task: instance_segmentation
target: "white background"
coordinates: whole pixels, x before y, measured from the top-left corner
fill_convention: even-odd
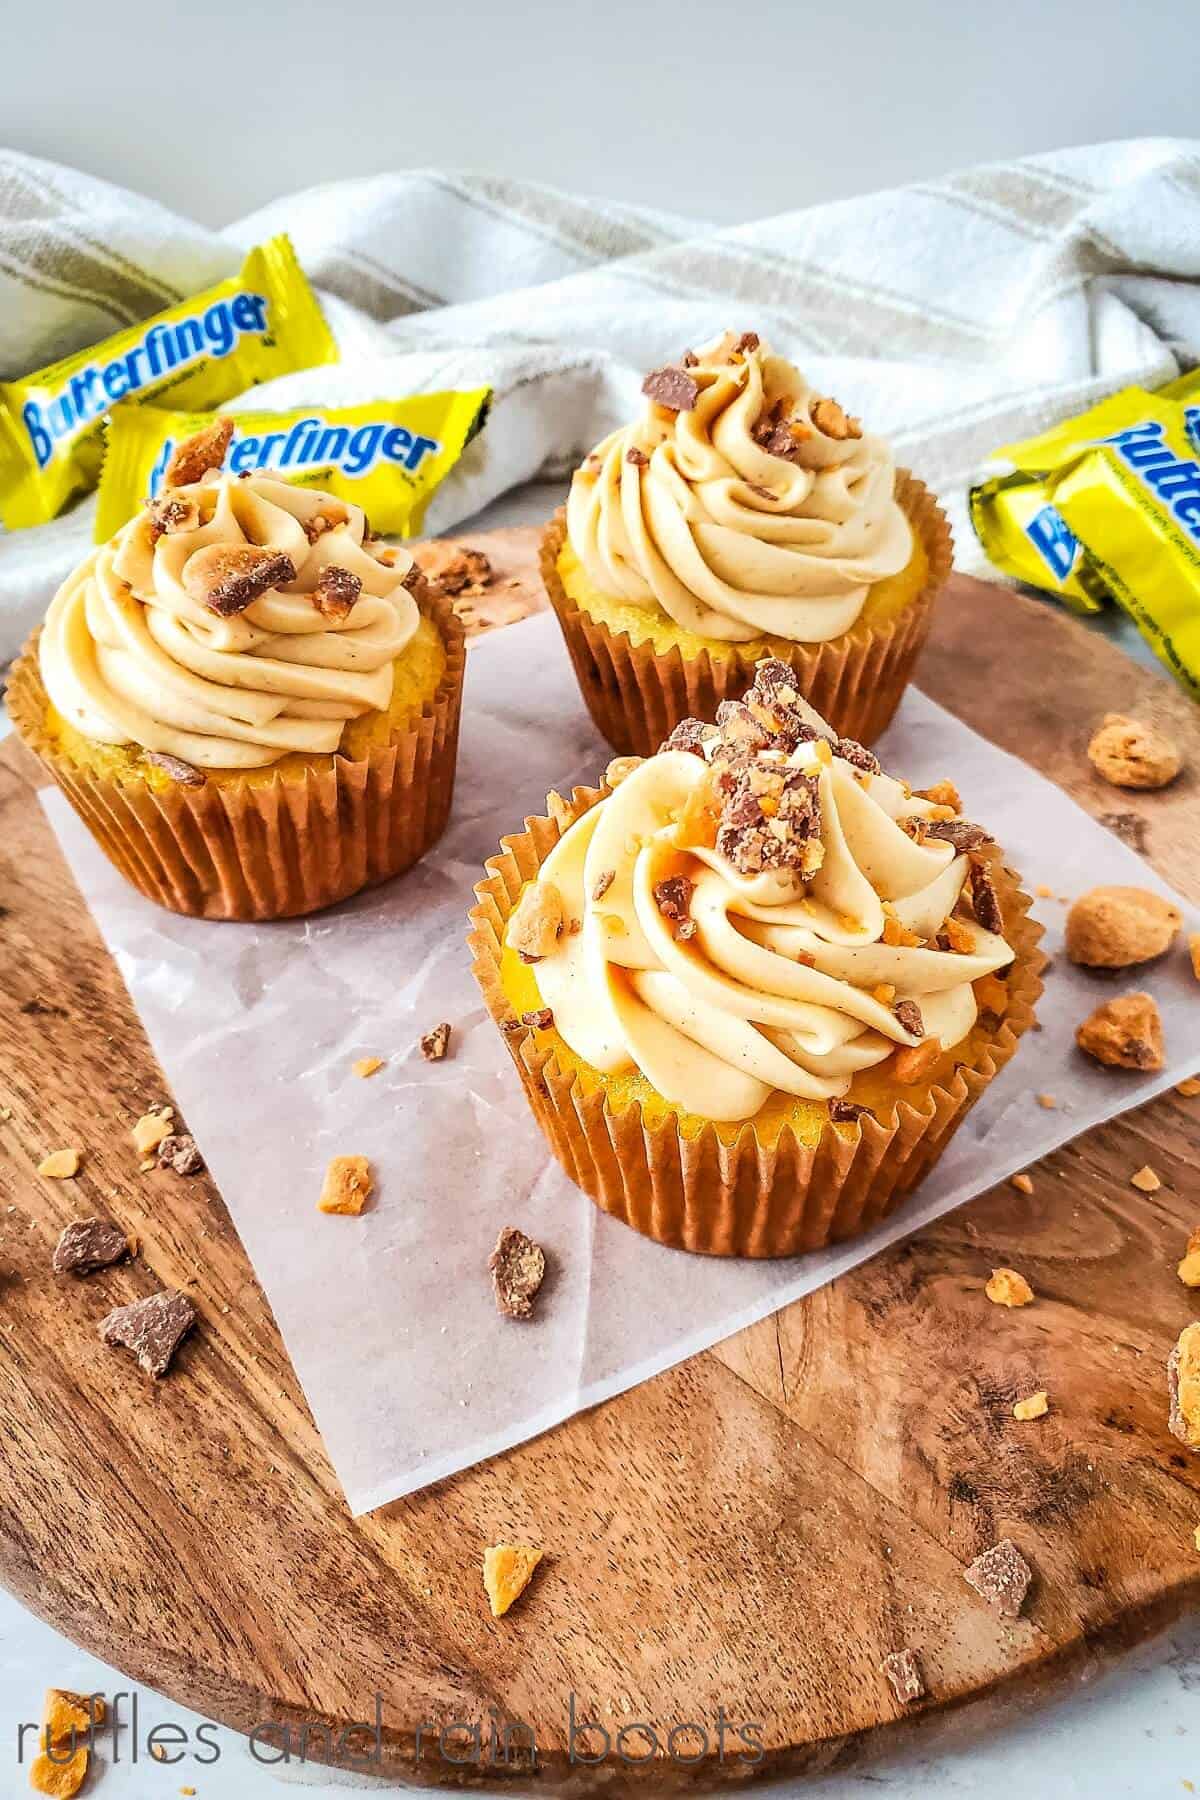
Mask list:
[[[754,9],[706,1],[606,0],[605,6],[391,3],[263,6],[212,0],[201,9],[150,9],[131,0],[63,0],[10,23],[0,82],[0,132],[10,146],[67,162],[144,192],[208,224],[223,225],[277,194],[341,176],[436,163],[517,176],[725,223],[941,173],[965,163],[1127,135],[1194,135],[1198,129],[1197,0],[993,0],[763,1]],[[1119,1678],[1064,1706],[1021,1718],[983,1743],[928,1761],[873,1770],[869,1789],[902,1800],[1001,1800],[1015,1792],[1064,1800],[1180,1795],[1200,1774],[1190,1726],[1200,1677],[1200,1630],[1186,1629],[1138,1656]],[[0,1595],[0,1791],[25,1791],[14,1765],[17,1721],[35,1717],[45,1685],[114,1689],[122,1684]],[[216,1769],[104,1768],[96,1787],[106,1800],[152,1800],[194,1785],[198,1800],[260,1800],[280,1789],[225,1732],[225,1756]],[[805,1790],[817,1800],[845,1800],[869,1790],[859,1778],[838,1778]],[[322,1780],[313,1797],[345,1791]]]
[[[562,0],[352,0],[256,5],[249,0],[209,0],[200,8],[148,7],[143,0],[64,0],[11,14],[0,76],[0,131],[11,146],[66,161],[154,196],[210,225],[222,225],[281,193],[347,175],[437,163],[521,177],[726,224],[941,173],[962,164],[1123,136],[1194,134],[1197,121],[1197,0],[758,0],[611,0],[579,7]]]

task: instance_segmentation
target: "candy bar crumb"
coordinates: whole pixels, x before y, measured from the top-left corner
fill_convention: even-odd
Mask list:
[[[177,1291],[165,1290],[113,1311],[101,1322],[100,1333],[103,1341],[111,1347],[123,1347],[131,1352],[144,1372],[160,1380],[166,1373],[180,1344],[196,1322],[196,1311],[185,1295]]]
[[[30,1765],[29,1780],[30,1786],[49,1800],[71,1800],[80,1790],[87,1775],[89,1763],[89,1752],[86,1746],[79,1746],[67,1762],[54,1761],[45,1751],[38,1754]]]
[[[1130,1177],[1131,1183],[1134,1187],[1145,1193],[1152,1193],[1158,1191],[1162,1185],[1161,1180],[1151,1166],[1146,1163]]]
[[[510,945],[524,963],[536,962],[553,952],[563,932],[564,911],[561,893],[551,882],[536,879],[525,888],[509,920],[507,937]]]
[[[79,1150],[72,1148],[64,1148],[48,1154],[37,1166],[37,1173],[51,1179],[70,1179],[77,1174],[81,1165],[81,1156]]]
[[[1193,1098],[1200,1094],[1200,1079],[1192,1078],[1187,1078],[1176,1085],[1175,1092],[1184,1098]]]
[[[910,1705],[924,1698],[927,1692],[916,1655],[911,1649],[906,1648],[888,1654],[884,1661],[883,1670],[898,1703],[902,1705]]]
[[[964,1572],[964,1578],[971,1587],[1004,1617],[1014,1619],[1020,1614],[1032,1579],[1032,1570],[1010,1539],[1002,1539],[970,1564]]]
[[[38,1739],[42,1749],[57,1747],[67,1742],[73,1731],[77,1737],[101,1725],[107,1716],[106,1702],[100,1695],[87,1696],[70,1691],[51,1688],[46,1693],[43,1708],[42,1729]]]
[[[1022,1172],[1013,1175],[1010,1179],[1010,1185],[1016,1190],[1026,1195],[1032,1195],[1034,1191],[1034,1185],[1030,1176],[1026,1173]]]
[[[362,1079],[367,1079],[379,1071],[384,1065],[384,1060],[374,1056],[368,1056],[356,1060],[352,1065],[352,1074]]]
[[[1147,992],[1136,992],[1104,1002],[1076,1029],[1076,1041],[1079,1048],[1105,1066],[1137,1071],[1154,1071],[1164,1067],[1164,1043],[1161,1017],[1155,1001]]]
[[[542,1550],[523,1545],[502,1545],[485,1548],[483,1560],[483,1579],[493,1618],[498,1618],[504,1615],[525,1590],[544,1554]]]
[[[1177,1275],[1184,1285],[1190,1288],[1200,1288],[1200,1229],[1196,1229],[1188,1236],[1185,1255],[1177,1266]]]
[[[1037,1104],[1044,1110],[1057,1110],[1058,1102],[1055,1096],[1049,1093],[1039,1093],[1036,1097]]]
[[[535,1299],[545,1278],[546,1262],[542,1248],[517,1228],[509,1226],[502,1229],[488,1261],[498,1311],[504,1316],[515,1319],[526,1320],[532,1317]]]
[[[1023,1422],[1035,1420],[1046,1415],[1049,1409],[1047,1392],[1038,1391],[1014,1403],[1012,1410],[1014,1418]]]
[[[987,1298],[994,1304],[1011,1308],[1020,1307],[1031,1303],[1034,1299],[1033,1290],[1025,1278],[1019,1273],[1009,1268],[994,1268],[984,1290]]]
[[[1200,1323],[1193,1322],[1184,1328],[1169,1356],[1167,1366],[1169,1405],[1169,1431],[1192,1452],[1200,1452]]]
[[[137,1120],[130,1133],[130,1138],[139,1156],[145,1157],[151,1153],[156,1153],[163,1140],[173,1134],[174,1112],[172,1107],[164,1105],[143,1115]]]
[[[158,1146],[157,1159],[159,1167],[168,1167],[181,1176],[190,1176],[203,1172],[204,1162],[192,1134],[173,1132],[162,1139]]]
[[[1066,951],[1072,961],[1084,967],[1121,968],[1156,958],[1170,949],[1183,919],[1177,907],[1152,891],[1131,886],[1110,885],[1089,890],[1074,901],[1067,915],[1065,931]]]
[[[133,1242],[128,1236],[106,1222],[93,1218],[72,1223],[62,1231],[53,1255],[52,1268],[55,1274],[73,1274],[82,1277],[114,1265],[132,1254]]]
[[[326,1214],[360,1215],[373,1190],[373,1183],[368,1158],[358,1155],[342,1155],[332,1159],[327,1168],[321,1193],[318,1202],[318,1209]]]
[[[443,1021],[438,1024],[420,1038],[419,1045],[423,1058],[428,1061],[440,1061],[446,1058],[452,1032],[452,1027],[449,1022]]]

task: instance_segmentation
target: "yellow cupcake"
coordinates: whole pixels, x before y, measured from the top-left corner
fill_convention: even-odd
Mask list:
[[[957,815],[948,790],[924,797],[885,774],[862,746],[831,734],[797,692],[790,667],[772,659],[718,729],[686,721],[671,744],[600,790],[584,790],[503,843],[472,913],[475,972],[550,1145],[572,1178],[606,1210],[659,1241],[709,1254],[792,1255],[863,1231],[889,1212],[934,1162],[963,1117],[1032,1023],[1041,960],[1027,897],[984,832]]]
[[[146,895],[175,910],[209,918],[266,919],[310,912],[408,868],[443,831],[452,797],[464,660],[462,629],[449,603],[426,586],[408,555],[371,540],[360,508],[263,476],[240,479],[218,472],[224,446],[219,432],[178,448],[162,495],[82,564],[55,595],[44,624],[13,669],[8,698],[14,722],[118,868]]]
[[[763,655],[791,663],[804,696],[842,733],[870,743],[889,723],[927,632],[934,599],[950,572],[952,547],[946,518],[920,482],[895,468],[886,446],[751,335],[728,334],[698,355],[647,377],[645,416],[603,440],[575,473],[568,503],[542,537],[542,572],[591,714],[616,750],[649,755],[683,717],[713,718],[719,702],[743,692]]]

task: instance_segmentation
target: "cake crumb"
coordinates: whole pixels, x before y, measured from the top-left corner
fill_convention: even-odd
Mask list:
[[[1023,1422],[1035,1420],[1046,1415],[1049,1409],[1047,1391],[1040,1390],[1014,1403],[1012,1410],[1014,1418]]]
[[[1151,1166],[1146,1163],[1130,1177],[1131,1183],[1134,1187],[1145,1193],[1152,1193],[1158,1191],[1162,1185],[1161,1180]]]
[[[81,1156],[79,1150],[72,1148],[64,1148],[48,1154],[37,1166],[37,1173],[51,1179],[70,1179],[77,1174],[81,1165]]]
[[[504,1615],[525,1590],[544,1554],[542,1550],[520,1544],[502,1544],[485,1548],[483,1560],[483,1580],[493,1617],[498,1618]]]
[[[1131,886],[1107,885],[1089,890],[1074,901],[1068,913],[1064,930],[1067,956],[1078,965],[1097,968],[1121,968],[1157,958],[1169,950],[1183,921],[1178,907],[1151,890]]]
[[[1034,1185],[1030,1175],[1022,1172],[1013,1175],[1010,1179],[1010,1185],[1018,1191],[1026,1195],[1032,1195],[1034,1191]]]
[[[352,1065],[352,1072],[357,1078],[366,1079],[378,1072],[384,1065],[384,1060],[375,1056],[368,1056],[356,1060]]]
[[[1034,1300],[1033,1290],[1025,1278],[1015,1270],[1001,1267],[993,1270],[984,1290],[987,1298],[994,1304],[1011,1308],[1027,1305]]]
[[[510,917],[507,935],[508,943],[524,963],[537,962],[554,951],[563,932],[564,909],[561,895],[553,883],[536,879],[526,887]]]
[[[888,1654],[884,1661],[883,1670],[898,1703],[902,1705],[910,1705],[924,1698],[927,1692],[916,1655],[912,1649],[906,1648]]]
[[[341,1155],[332,1159],[327,1168],[321,1193],[318,1202],[318,1209],[326,1214],[360,1215],[373,1190],[373,1183],[368,1158],[360,1155]]]
[[[1094,768],[1111,785],[1123,788],[1149,790],[1163,788],[1176,778],[1182,766],[1182,756],[1176,744],[1164,731],[1124,715],[1107,714],[1088,744],[1087,754]]]
[[[1032,1571],[1011,1539],[1002,1539],[972,1562],[963,1573],[966,1582],[1004,1617],[1014,1619],[1020,1614],[1032,1579]]]

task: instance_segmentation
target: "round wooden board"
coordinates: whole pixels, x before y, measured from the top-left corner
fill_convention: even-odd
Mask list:
[[[458,1766],[437,1746],[437,1726],[488,1721],[532,1726],[542,1784],[687,1786],[819,1768],[1036,1690],[1171,1619],[1200,1593],[1198,1470],[1165,1429],[1164,1358],[1192,1308],[1172,1269],[1197,1213],[1187,1195],[1200,1147],[1200,1103],[1172,1095],[1083,1137],[1036,1169],[1033,1197],[996,1189],[774,1318],[534,1442],[357,1523],[351,1521],[246,1256],[211,1184],[136,1170],[127,1125],[169,1092],[34,799],[37,772],[16,744],[0,754],[0,1144],[0,1578],[36,1612],[129,1675],[244,1733],[268,1721],[344,1725],[383,1711],[383,1772],[422,1781],[530,1779],[524,1759]],[[1167,724],[1200,762],[1195,710],[1182,694],[1052,608],[959,577],[946,594],[919,673],[923,687],[996,741],[1035,763],[1097,815],[1118,815],[1160,870],[1184,891],[1200,892],[1200,798],[1191,772],[1163,795],[1120,795],[1092,775],[1081,750],[1098,715],[1116,704]],[[169,1379],[155,1386],[97,1340],[104,1312],[161,1284],[187,1286],[202,1317]],[[66,1287],[49,1272],[52,1245],[68,1219],[102,1211],[142,1239],[137,1263]],[[962,1582],[963,1566],[1001,1535],[1013,1535],[1039,1574],[1024,1618],[1005,1625]],[[478,625],[540,605],[532,533],[512,529],[480,541],[498,570],[488,594],[468,599]],[[522,1603],[500,1623],[489,1618],[478,1571],[483,1544],[513,1537],[546,1547],[548,1558]],[[1039,1304],[1013,1315],[982,1311],[981,1280],[993,1264],[1016,1264],[1034,1281]],[[905,1714],[880,1671],[886,1653],[904,1644],[920,1649],[930,1698]],[[608,1732],[613,1750],[596,1766],[570,1759],[570,1707]],[[47,1149],[74,1141],[90,1151],[76,1182],[42,1181],[34,1168]],[[1014,1424],[1012,1400],[1049,1379],[1054,1410],[1036,1429]],[[1154,1196],[1130,1188],[1129,1172],[1149,1160],[1165,1180]],[[759,1727],[764,1759],[751,1767],[739,1725]],[[661,1752],[645,1760],[645,1734],[617,1732],[639,1721],[655,1727]],[[472,1756],[470,1739],[452,1734],[448,1756]]]

